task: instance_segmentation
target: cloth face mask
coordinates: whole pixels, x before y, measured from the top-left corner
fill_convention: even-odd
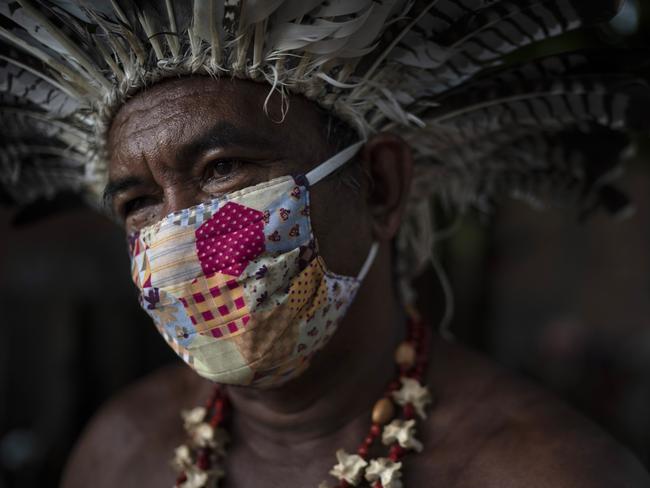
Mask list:
[[[133,279],[140,292],[140,302],[172,349],[202,377],[219,383],[268,387],[278,386],[297,376],[307,368],[314,353],[325,345],[335,332],[352,301],[377,252],[378,243],[374,243],[358,277],[341,276],[329,271],[318,251],[309,216],[309,188],[352,158],[364,143],[359,142],[342,151],[306,175],[282,177],[228,194],[205,203],[170,214],[160,221],[128,236]]]

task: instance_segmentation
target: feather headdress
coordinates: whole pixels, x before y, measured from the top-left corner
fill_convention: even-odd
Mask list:
[[[617,54],[581,52],[561,54],[516,65],[503,64],[503,57],[524,46],[613,16],[621,5],[619,0],[155,0],[2,0],[0,7],[0,197],[20,204],[69,189],[96,200],[104,188],[106,168],[102,149],[104,134],[116,109],[141,88],[168,77],[191,74],[245,78],[268,84],[270,93],[300,93],[337,115],[364,136],[387,128],[399,132],[413,147],[418,170],[412,193],[411,214],[405,223],[402,242],[422,247],[422,227],[429,225],[424,203],[434,194],[454,205],[488,208],[495,196],[512,195],[535,200],[549,195],[573,198],[585,207],[603,198],[619,211],[623,201],[608,183],[626,143],[625,130],[645,128],[650,101],[650,91],[634,60]]]

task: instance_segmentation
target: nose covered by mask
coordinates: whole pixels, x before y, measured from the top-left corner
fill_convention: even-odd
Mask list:
[[[342,151],[306,175],[282,177],[237,191],[169,215],[160,221],[129,236],[133,279],[140,292],[140,302],[172,349],[201,376],[218,383],[269,387],[278,386],[297,376],[307,368],[314,353],[325,346],[337,329],[375,257],[377,244],[373,244],[359,275],[355,277],[341,276],[330,271],[319,254],[310,219],[309,188],[338,168],[355,155],[363,143],[359,142]]]

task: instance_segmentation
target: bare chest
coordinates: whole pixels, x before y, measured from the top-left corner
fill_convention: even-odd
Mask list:
[[[288,449],[280,462],[271,462],[259,458],[246,449],[239,449],[235,446],[231,446],[224,464],[226,478],[219,484],[219,488],[256,488],[273,487],[294,488],[317,488],[324,480],[334,487],[336,480],[328,473],[336,462],[335,452],[305,451],[296,456]],[[157,440],[156,445],[151,445],[151,450],[136,460],[118,477],[121,481],[118,486],[148,488],[173,486],[177,476],[171,466],[174,449],[184,441],[183,435],[179,435]],[[443,450],[427,448],[423,453],[411,453],[403,460],[402,477],[405,486],[429,487],[444,486],[448,488],[459,486],[455,482],[463,468],[460,458],[451,456]]]

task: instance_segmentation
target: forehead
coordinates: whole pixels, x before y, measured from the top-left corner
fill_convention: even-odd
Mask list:
[[[281,96],[276,92],[268,98],[266,114],[264,109],[271,87],[267,84],[227,78],[219,79],[207,77],[188,77],[164,81],[136,95],[121,107],[113,119],[108,136],[108,147],[111,161],[145,157],[164,156],[164,152],[170,150],[209,128],[218,125],[234,127],[256,133],[262,139],[273,141],[279,149],[293,147],[299,152],[308,141],[312,145],[322,139],[321,116],[314,103],[298,96],[290,96],[289,109],[283,120],[281,109]]]

